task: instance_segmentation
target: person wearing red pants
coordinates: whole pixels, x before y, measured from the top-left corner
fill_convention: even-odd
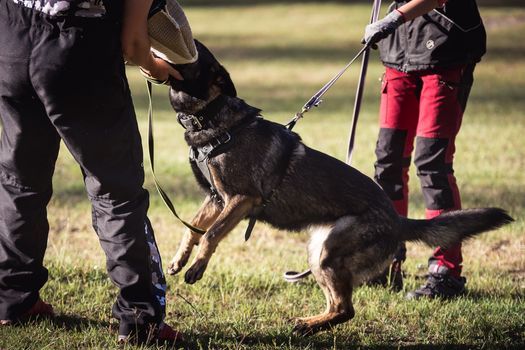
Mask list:
[[[456,137],[460,129],[463,115],[472,84],[474,67],[486,51],[486,34],[475,0],[414,0],[410,1],[397,1],[392,4],[386,17],[366,27],[364,42],[373,45],[378,44],[382,61],[386,68],[383,80],[380,113],[380,129],[376,148],[375,179],[390,197],[398,213],[404,216],[408,215],[408,172],[415,143],[414,162],[421,185],[426,208],[426,217],[430,219],[444,212],[461,208],[460,196],[453,168]],[[429,278],[424,286],[407,294],[407,298],[434,297],[453,297],[464,293],[466,280],[461,276],[462,264],[461,245],[445,248],[437,247],[429,260]],[[405,259],[406,248],[402,246],[394,260],[390,282],[394,287],[401,288],[402,284],[400,265]]]

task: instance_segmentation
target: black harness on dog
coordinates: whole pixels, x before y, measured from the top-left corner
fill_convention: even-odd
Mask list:
[[[197,165],[198,168],[209,184],[212,198],[222,205],[225,204],[214,183],[209,166],[209,160],[214,157],[226,151],[228,145],[239,132],[256,121],[262,118],[259,116],[248,116],[240,121],[240,122],[227,131],[214,138],[208,143],[199,147],[190,147],[189,160]],[[219,95],[202,110],[192,115],[182,113],[178,113],[178,120],[182,127],[190,131],[199,131],[208,128],[214,127],[214,118],[220,111],[227,101],[225,96]],[[245,240],[249,239],[258,217],[270,199],[262,201],[264,202],[255,209],[254,213],[250,217],[249,223],[245,234]]]

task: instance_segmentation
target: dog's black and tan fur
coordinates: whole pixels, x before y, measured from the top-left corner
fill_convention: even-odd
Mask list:
[[[203,146],[240,123],[246,123],[242,130],[234,135],[227,148],[208,160],[213,183],[223,201],[216,201],[210,194],[210,186],[197,167],[192,164],[196,178],[208,195],[192,222],[196,226],[208,230],[204,236],[188,231],[169,267],[169,273],[176,274],[186,265],[194,246],[198,245],[198,252],[191,266],[185,273],[185,281],[191,284],[201,279],[211,257],[220,241],[242,220],[253,214],[265,200],[269,200],[258,218],[280,229],[295,231],[309,229],[312,233],[308,251],[310,268],[327,299],[327,310],[320,315],[297,319],[295,329],[298,333],[309,334],[348,320],[355,316],[351,297],[353,288],[384,269],[391,260],[400,242],[409,241],[421,241],[431,246],[449,246],[479,233],[497,228],[513,220],[503,210],[495,208],[465,210],[446,213],[432,220],[412,220],[398,216],[386,194],[371,179],[344,163],[304,145],[299,136],[279,124],[259,118],[260,110],[250,106],[236,96],[235,88],[226,71],[203,45],[198,42],[199,58],[196,64],[176,66],[186,80],[171,82],[170,99],[174,110],[188,114],[197,114],[218,96],[222,95],[224,102],[213,117],[213,126],[197,131],[186,130],[185,139],[191,147]]]

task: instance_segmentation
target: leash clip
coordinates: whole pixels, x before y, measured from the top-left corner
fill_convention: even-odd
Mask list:
[[[313,107],[319,107],[323,101],[317,94],[314,96],[304,105],[301,113],[303,114],[307,112]]]

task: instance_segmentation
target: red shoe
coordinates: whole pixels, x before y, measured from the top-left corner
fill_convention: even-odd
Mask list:
[[[31,318],[44,317],[55,317],[54,311],[52,305],[48,304],[44,302],[39,298],[35,304],[27,311],[21,315],[15,320],[0,320],[0,325],[8,325],[13,323],[16,321],[21,321],[26,320]]]
[[[160,329],[156,339],[158,343],[162,343],[175,344],[180,343],[184,341],[183,337],[181,333],[175,330],[170,326],[165,323],[160,324]]]
[[[137,339],[136,335],[118,335],[118,344],[121,345],[129,344],[136,345],[149,344],[153,343],[174,345],[182,343],[184,341],[183,337],[181,333],[175,330],[170,326],[162,322],[156,335],[156,336],[151,335],[146,339]]]

